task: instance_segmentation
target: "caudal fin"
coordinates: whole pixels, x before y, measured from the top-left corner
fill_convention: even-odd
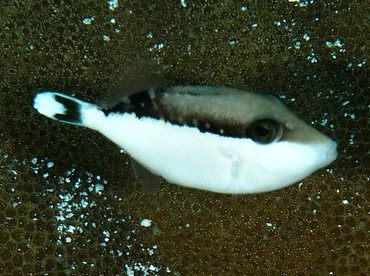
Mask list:
[[[34,108],[40,113],[52,119],[71,124],[82,126],[84,125],[82,121],[81,110],[84,105],[89,105],[89,103],[84,102],[75,98],[58,93],[54,92],[42,92],[38,93],[34,99]]]

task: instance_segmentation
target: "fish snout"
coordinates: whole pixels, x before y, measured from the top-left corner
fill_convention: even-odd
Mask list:
[[[326,152],[326,157],[328,164],[329,164],[335,160],[336,160],[337,156],[338,156],[337,147],[337,142],[331,140]]]

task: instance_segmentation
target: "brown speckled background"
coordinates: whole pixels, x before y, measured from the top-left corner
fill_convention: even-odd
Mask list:
[[[0,275],[135,275],[270,275],[369,275],[369,200],[370,196],[369,119],[370,93],[369,46],[370,4],[365,1],[271,1],[172,1],[119,1],[118,6],[110,9],[107,1],[44,0],[40,1],[1,0],[0,6]],[[163,63],[168,84],[193,84],[224,85],[287,96],[284,101],[303,119],[339,142],[339,158],[329,168],[320,170],[299,184],[275,192],[245,196],[235,201],[228,196],[163,184],[159,192],[148,195],[132,184],[133,176],[127,157],[112,143],[92,131],[52,121],[38,114],[32,107],[33,96],[39,91],[50,90],[73,94],[84,100],[95,101],[101,97],[119,71],[141,59],[156,59]],[[151,219],[149,228],[141,225],[142,219]]]

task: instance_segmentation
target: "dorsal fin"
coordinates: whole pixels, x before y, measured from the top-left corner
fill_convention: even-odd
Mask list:
[[[133,94],[142,91],[150,89],[160,88],[164,86],[164,79],[162,66],[157,62],[153,60],[143,60],[137,62],[134,64],[127,65],[120,73],[119,72],[112,82],[111,87],[107,91],[99,104],[102,108],[111,108],[119,103],[127,101],[128,97]]]

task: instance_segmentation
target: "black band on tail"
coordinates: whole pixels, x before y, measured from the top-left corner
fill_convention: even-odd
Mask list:
[[[77,123],[75,124],[81,123],[80,103],[74,101],[69,98],[63,97],[57,94],[55,95],[54,96],[55,100],[60,103],[64,106],[66,110],[64,114],[55,114],[54,118],[55,117],[58,120],[73,123]]]

